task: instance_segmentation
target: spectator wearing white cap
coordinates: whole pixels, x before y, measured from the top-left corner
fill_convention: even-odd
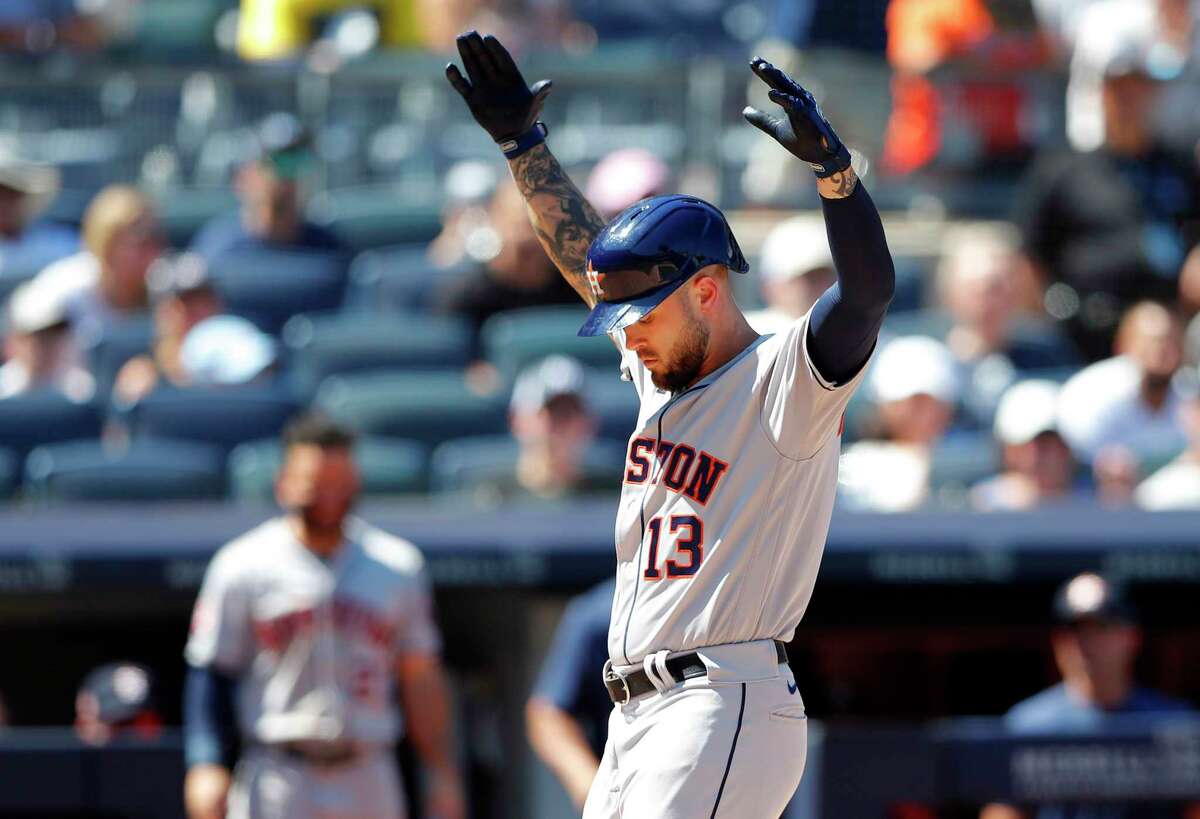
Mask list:
[[[523,370],[516,380],[510,401],[509,414],[510,431],[520,447],[510,489],[542,499],[564,498],[590,488],[585,456],[595,437],[597,422],[584,396],[585,370],[577,360],[563,355],[552,355]]]
[[[643,199],[665,193],[670,189],[672,176],[670,168],[660,157],[643,148],[624,148],[612,152],[603,157],[593,168],[588,176],[585,187],[586,198],[606,222],[627,208]]]
[[[816,301],[837,280],[824,223],[821,219],[798,216],[779,223],[769,232],[762,245],[758,267],[761,278],[761,289],[766,308],[746,313],[747,322],[760,334],[778,333],[805,315]]]
[[[6,154],[0,154],[0,276],[11,275],[21,276],[36,273],[49,264],[77,252],[79,248],[79,238],[77,232],[65,226],[37,218],[51,203],[59,191],[59,172],[53,167],[28,161]]]
[[[148,286],[152,299],[155,336],[151,352],[131,359],[120,369],[114,382],[113,396],[119,403],[132,404],[162,383],[186,387],[188,380],[181,354],[185,338],[194,327],[205,320],[223,312],[223,304],[211,281],[206,261],[199,254],[185,253],[174,257],[161,259],[152,266],[148,275]]]
[[[274,340],[245,319],[230,315],[217,315],[199,322],[186,335],[179,351],[179,359],[185,383],[194,387],[233,387],[267,380],[274,375],[274,366],[277,360],[277,347]]]
[[[1122,319],[1115,346],[1116,356],[1083,369],[1064,384],[1059,403],[1059,429],[1079,460],[1092,465],[1100,452],[1118,447],[1128,451],[1142,464],[1166,463],[1188,445],[1179,414],[1183,397],[1174,378],[1183,359],[1183,331],[1179,317],[1162,305],[1152,302],[1143,302],[1131,308]]]
[[[893,339],[881,348],[868,377],[871,396],[876,404],[881,440],[862,440],[848,447],[841,460],[840,494],[844,502],[855,508],[878,511],[897,512],[915,509],[928,501],[933,451],[950,427],[960,395],[960,384],[956,363],[948,348],[941,342],[928,337],[909,336]]]
[[[1152,510],[1187,509],[1200,509],[1200,381],[1195,370],[1189,370],[1185,378],[1177,379],[1185,396],[1179,411],[1179,418],[1188,442],[1187,448],[1175,459],[1150,475],[1137,486],[1134,495],[1134,500],[1139,507]]]
[[[7,314],[7,331],[4,341],[5,363],[0,368],[0,399],[43,390],[56,391],[77,402],[88,401],[94,393],[95,383],[91,374],[79,363],[80,357],[72,336],[70,318],[61,293],[41,286],[35,281],[20,286],[10,298]]]
[[[976,485],[971,492],[971,505],[979,511],[1021,510],[1070,499],[1074,493],[1075,462],[1068,447],[1058,430],[1057,419],[1060,385],[1050,380],[1035,379],[1019,382],[1008,389],[1001,399],[994,421],[994,436],[1002,451],[1003,472]]]

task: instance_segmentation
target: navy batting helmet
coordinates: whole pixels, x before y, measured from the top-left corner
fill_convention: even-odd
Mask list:
[[[586,272],[589,285],[597,303],[579,332],[580,336],[596,336],[629,326],[649,313],[702,268],[719,263],[736,272],[745,273],[749,267],[723,214],[711,204],[692,196],[670,195],[646,199],[622,211],[595,237],[588,250]]]

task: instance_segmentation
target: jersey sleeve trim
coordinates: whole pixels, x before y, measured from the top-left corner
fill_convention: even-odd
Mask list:
[[[808,342],[809,336],[808,316],[806,315],[803,322],[801,345],[802,353],[806,363],[816,382],[824,389],[828,391],[836,391],[839,387],[845,385],[839,385],[829,381],[822,375],[814,363],[810,355]]]

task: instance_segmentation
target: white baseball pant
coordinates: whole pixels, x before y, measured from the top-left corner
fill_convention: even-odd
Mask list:
[[[803,703],[789,666],[779,663],[772,640],[707,647],[697,651],[708,670],[708,676],[694,678],[614,707],[610,715],[608,737],[600,767],[585,804],[583,819],[717,819],[777,819],[791,798],[803,773],[807,744],[807,726]]]
[[[358,759],[343,765],[329,766],[314,765],[268,747],[252,747],[238,761],[228,801],[226,819],[406,819],[406,810],[396,760],[389,748],[381,748],[364,754]]]

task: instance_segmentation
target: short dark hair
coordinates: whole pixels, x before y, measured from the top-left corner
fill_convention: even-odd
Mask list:
[[[353,448],[356,436],[350,428],[337,422],[325,413],[312,411],[305,413],[290,421],[283,432],[282,441],[285,452],[292,447],[302,445],[314,445],[324,449]]]

